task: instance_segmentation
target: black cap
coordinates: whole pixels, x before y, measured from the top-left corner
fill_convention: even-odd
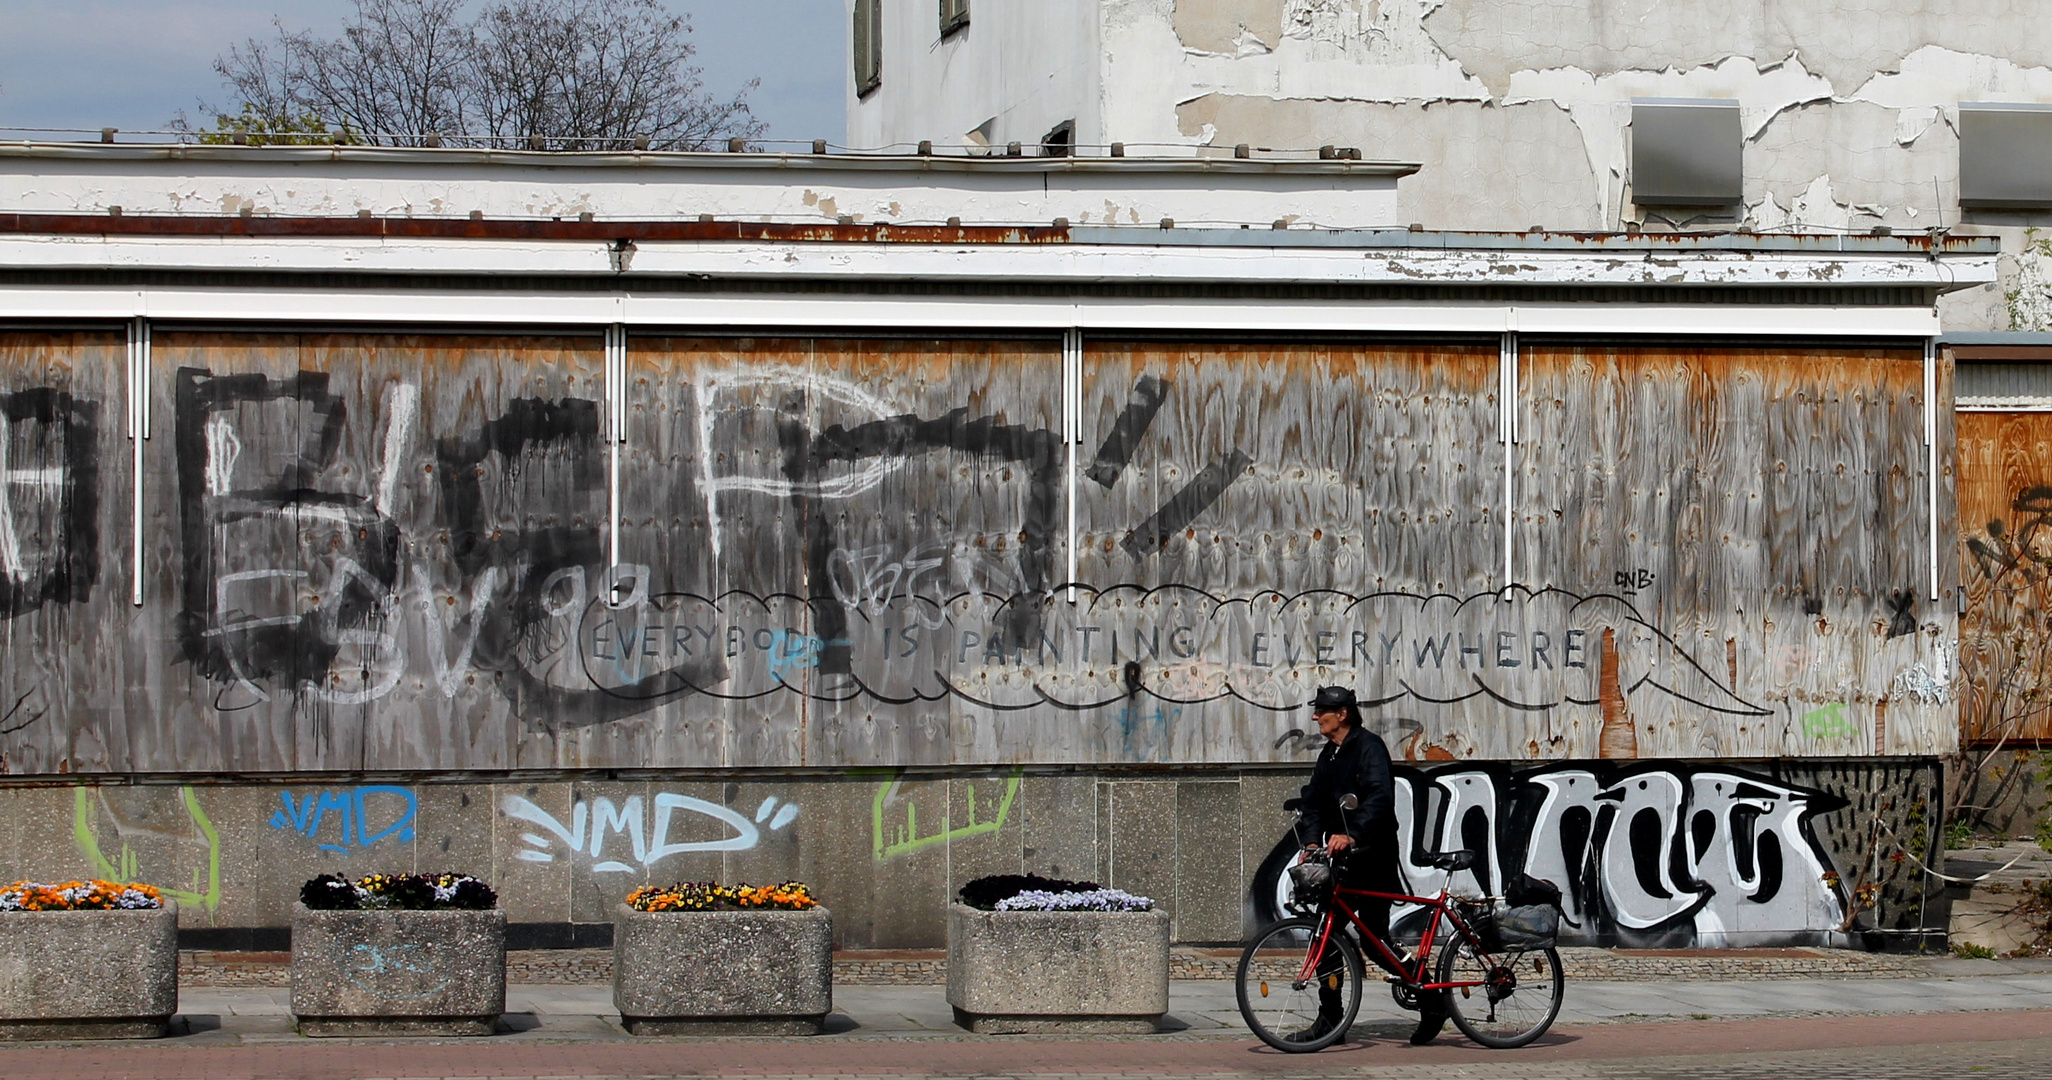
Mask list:
[[[1314,711],[1353,708],[1358,704],[1355,694],[1350,688],[1339,686],[1326,686],[1318,689],[1314,697],[1308,704]]]

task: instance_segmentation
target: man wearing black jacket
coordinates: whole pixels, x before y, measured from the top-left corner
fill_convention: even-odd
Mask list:
[[[1329,740],[1319,755],[1308,784],[1302,788],[1301,836],[1319,838],[1311,847],[1323,850],[1332,857],[1338,883],[1349,888],[1386,892],[1402,892],[1398,868],[1399,849],[1394,806],[1394,789],[1389,752],[1380,736],[1364,729],[1356,697],[1350,688],[1329,686],[1319,688],[1310,705],[1321,735]],[[1388,942],[1391,901],[1362,897],[1349,901],[1365,925],[1381,940]],[[1420,1023],[1411,1040],[1415,1043],[1429,1042],[1443,1028],[1445,1013],[1429,995],[1421,995]],[[1322,991],[1320,1025],[1338,1022],[1343,1012],[1338,991]],[[1394,975],[1404,977],[1374,946],[1363,942],[1364,955]],[[1351,793],[1355,805],[1349,809],[1341,801]]]

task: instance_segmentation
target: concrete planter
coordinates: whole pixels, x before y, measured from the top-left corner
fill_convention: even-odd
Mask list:
[[[817,1034],[832,1008],[832,916],[826,908],[790,911],[641,912],[624,905],[616,906],[614,936],[614,1000],[626,1031],[636,1035],[694,1034],[749,1035]]]
[[[1168,1006],[1170,916],[1165,912],[1041,912],[985,911],[957,903],[948,908],[947,998],[961,1026],[978,1033],[1143,1033],[1155,1031]]]
[[[503,911],[443,910],[314,911],[295,903],[292,928],[291,1011],[302,1034],[312,1036],[383,1035],[490,1035],[505,1007],[505,916]]]
[[[164,1035],[177,1008],[177,923],[175,906],[167,902],[160,910],[0,912],[0,1039],[156,1038]]]

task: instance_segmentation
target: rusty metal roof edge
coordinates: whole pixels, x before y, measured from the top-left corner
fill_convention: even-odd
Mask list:
[[[1335,159],[1271,159],[1206,156],[992,156],[895,154],[678,151],[559,151],[367,146],[246,146],[181,143],[93,143],[0,141],[0,158],[289,164],[332,163],[571,168],[671,168],[875,171],[965,173],[1057,173],[1064,172],[1286,174],[1376,177],[1407,177],[1423,168],[1419,162]]]
[[[1710,252],[1886,255],[1999,254],[2000,237],[1940,234],[1868,235],[1723,232],[1695,233],[1413,231],[1407,228],[1333,229],[1250,229],[1204,228],[1162,229],[1146,226],[1073,225],[1068,229],[1070,243],[1242,247],[1318,247],[1468,251],[1583,251],[1621,254],[1706,253]]]
[[[1327,248],[1364,250],[1586,253],[1646,257],[1714,253],[1883,256],[1994,255],[2001,251],[1999,237],[1942,235],[1850,236],[1837,234],[1508,232],[1415,231],[1390,227],[1355,229],[1259,229],[1216,227],[985,224],[941,225],[896,223],[762,222],[734,219],[604,219],[571,221],[518,218],[395,217],[301,217],[0,212],[0,234],[252,237],[407,237],[444,239],[669,240],[852,243],[1075,244],[1080,245],[1251,248]]]
[[[1955,331],[1940,334],[1938,341],[1943,345],[2052,347],[2052,332],[2006,331],[1977,331],[1973,332]]]

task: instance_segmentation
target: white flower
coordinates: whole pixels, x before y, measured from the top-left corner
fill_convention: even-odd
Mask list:
[[[1152,909],[1152,899],[1115,889],[1055,893],[1039,890],[1027,890],[997,903],[997,909],[1011,911],[1146,911]]]

